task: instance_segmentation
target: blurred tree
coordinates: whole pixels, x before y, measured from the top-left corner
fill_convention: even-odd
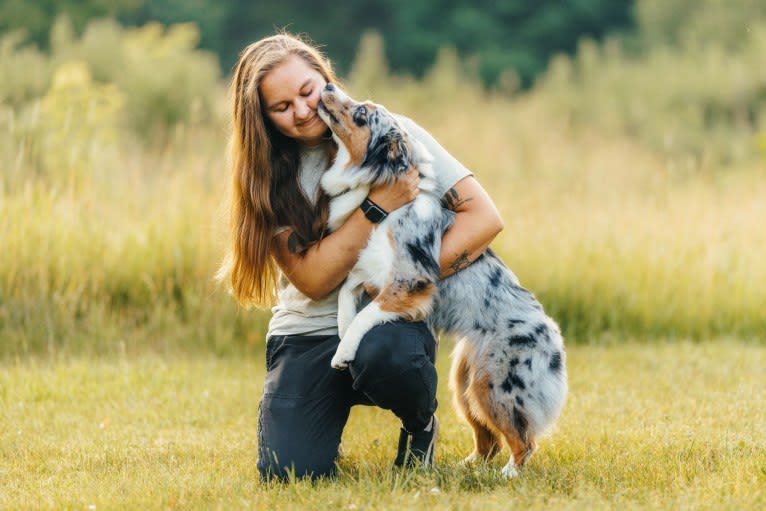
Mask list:
[[[121,11],[117,17],[126,25],[142,25],[154,21],[158,21],[164,24],[173,24],[187,22],[193,22],[198,25],[200,34],[200,46],[221,55],[225,48],[225,32],[228,32],[227,23],[227,17],[233,7],[234,2],[224,2],[213,0],[134,0],[139,6],[134,9]],[[252,1],[248,4],[256,4]]]
[[[50,30],[57,17],[62,14],[66,14],[71,21],[76,31],[80,34],[91,18],[123,15],[137,11],[147,0],[0,0],[0,33],[12,30],[21,29],[25,30],[28,39],[44,48],[48,47]]]
[[[641,0],[636,4],[635,17],[640,29],[642,41],[646,46],[671,45],[695,45],[700,46],[721,44],[729,49],[737,49],[746,43],[748,34],[753,25],[766,19],[766,0],[674,0],[670,2],[663,0]]]
[[[417,72],[424,70],[432,63],[438,49],[443,46],[454,46],[462,57],[472,57],[478,66],[478,71],[485,84],[495,84],[504,70],[513,69],[520,76],[524,85],[528,85],[546,68],[548,60],[553,54],[562,52],[573,53],[580,38],[587,37],[599,39],[611,31],[630,28],[633,0],[543,0],[536,2],[521,0],[437,0],[414,4],[408,0],[387,0],[393,12],[391,23],[383,29],[389,61],[394,69],[405,69]]]
[[[249,43],[283,29],[293,33],[301,33],[307,35],[315,43],[321,46],[341,73],[347,72],[355,54],[362,34],[370,28],[377,28],[389,18],[387,0],[350,0],[343,2],[335,2],[300,0],[285,0],[262,2],[254,2],[247,0],[232,0],[228,3],[230,7],[225,24],[227,36],[221,49],[221,59],[226,72],[233,67],[240,51]]]
[[[558,52],[574,52],[578,39],[585,36],[598,39],[611,30],[628,28],[631,24],[632,0],[546,0],[538,2],[519,0],[355,0],[330,5],[324,2],[301,0],[285,0],[255,3],[244,0],[232,0],[226,24],[227,37],[220,52],[225,66],[233,66],[238,51],[248,43],[283,27],[292,32],[306,32],[317,44],[324,45],[341,74],[348,71],[363,33],[371,29],[378,31],[384,38],[386,58],[394,71],[406,71],[420,77],[434,63],[439,49],[446,46],[454,47],[462,58],[470,58],[476,63],[478,72],[486,84],[495,84],[503,71],[513,68],[526,86],[544,69],[550,56]]]
[[[485,83],[493,86],[505,70],[513,69],[526,86],[546,68],[549,57],[558,52],[572,53],[576,48],[578,39],[585,37],[599,39],[609,32],[630,28],[633,0],[467,0],[350,0],[343,2],[306,0],[103,0],[0,0],[0,31],[21,27],[27,28],[31,39],[46,47],[48,30],[57,15],[67,13],[77,33],[81,33],[89,17],[115,16],[126,25],[142,25],[151,20],[169,23],[192,21],[200,26],[201,46],[218,53],[223,70],[227,72],[233,67],[239,52],[246,44],[281,29],[308,34],[313,41],[323,46],[341,74],[348,72],[363,33],[371,29],[378,31],[384,38],[386,56],[392,70],[421,76],[434,62],[440,47],[453,47],[461,58],[470,60]]]

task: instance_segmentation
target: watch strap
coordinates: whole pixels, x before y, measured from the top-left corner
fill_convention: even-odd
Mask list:
[[[364,214],[366,218],[376,225],[380,223],[389,215],[386,211],[368,198],[365,198],[360,207]]]

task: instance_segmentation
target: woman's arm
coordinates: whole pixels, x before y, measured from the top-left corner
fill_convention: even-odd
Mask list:
[[[301,254],[291,247],[289,240],[293,230],[289,229],[277,235],[274,239],[272,254],[283,273],[297,289],[313,300],[321,299],[341,284],[355,264],[361,251],[365,247],[375,225],[367,219],[361,210],[357,209],[341,227]],[[370,191],[369,198],[386,211],[390,212],[413,200],[419,192],[418,186],[420,181],[417,171],[411,170],[406,179],[401,179],[391,184],[374,188]]]
[[[429,132],[410,119],[404,116],[396,117],[415,138],[424,145],[433,158],[432,165],[437,177],[438,187],[444,194],[442,199],[448,208],[456,213],[453,225],[443,236],[439,262],[441,269],[441,277],[445,278],[464,268],[481,255],[495,237],[503,228],[503,222],[494,204],[486,192],[466,168],[438,143]]]
[[[447,277],[466,267],[484,252],[491,242],[503,228],[503,222],[492,200],[475,178],[468,176],[457,182],[444,196],[443,201],[449,209],[453,210],[456,214],[453,225],[443,235],[440,257],[441,278]]]

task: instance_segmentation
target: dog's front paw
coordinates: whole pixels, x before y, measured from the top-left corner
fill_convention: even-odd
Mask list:
[[[334,168],[333,169],[326,171],[323,175],[320,182],[322,189],[329,195],[333,196],[338,195],[345,191],[350,187],[344,181],[342,173]]]
[[[355,358],[356,349],[349,349],[348,345],[341,342],[338,347],[331,361],[331,366],[336,369],[341,370],[347,369],[350,364]]]
[[[352,360],[347,360],[343,357],[336,353],[331,361],[331,365],[334,369],[339,370],[343,370],[347,369]]]

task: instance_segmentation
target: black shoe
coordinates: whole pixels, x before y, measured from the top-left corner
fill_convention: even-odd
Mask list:
[[[434,416],[428,428],[419,432],[412,433],[401,427],[396,459],[393,464],[398,467],[413,467],[418,466],[423,468],[432,467],[434,459],[434,452],[438,434],[439,424],[437,418]]]

